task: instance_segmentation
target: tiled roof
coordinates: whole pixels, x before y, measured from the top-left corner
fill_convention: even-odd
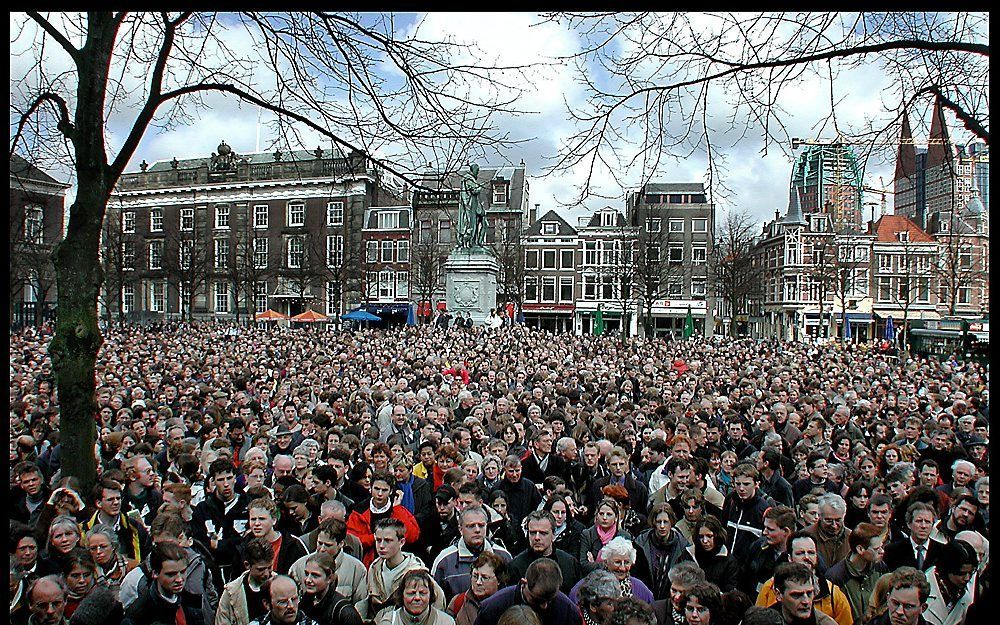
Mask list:
[[[30,180],[45,183],[59,185],[66,185],[35,166],[25,159],[15,154],[10,156],[10,174],[24,180]]]
[[[558,225],[558,232],[554,235],[545,235],[548,236],[559,236],[563,237],[576,235],[577,231],[553,210],[550,210],[541,217],[536,220],[526,231],[526,236],[530,237],[537,236],[541,236],[541,226],[543,222],[556,222]]]
[[[878,220],[874,225],[874,232],[877,236],[878,242],[894,243],[898,242],[897,232],[909,231],[909,240],[916,243],[925,242],[934,242],[933,238],[918,226],[906,217],[899,215],[885,215]]]

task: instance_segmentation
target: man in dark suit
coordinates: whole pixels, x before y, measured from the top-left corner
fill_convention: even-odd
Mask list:
[[[531,442],[531,447],[522,459],[522,476],[537,484],[542,483],[547,476],[554,474],[552,463],[554,456],[552,452],[554,437],[552,429],[547,426],[537,430]]]
[[[629,503],[633,510],[640,516],[645,516],[648,512],[648,502],[649,496],[647,487],[631,475],[629,471],[629,455],[622,447],[615,447],[608,453],[607,463],[610,474],[596,480],[591,487],[588,497],[587,507],[591,511],[595,510],[596,503],[602,498],[602,488],[611,484],[623,485],[629,494]]]
[[[921,502],[915,502],[908,507],[906,514],[906,520],[909,531],[909,537],[885,546],[883,560],[891,571],[903,566],[913,567],[925,571],[935,564],[940,555],[943,545],[930,538],[937,516],[936,511],[932,505]]]

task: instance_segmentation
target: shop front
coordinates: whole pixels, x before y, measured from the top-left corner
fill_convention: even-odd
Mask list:
[[[542,304],[524,303],[523,308],[524,323],[529,326],[549,331],[555,333],[561,333],[572,332],[575,308],[574,304]]]

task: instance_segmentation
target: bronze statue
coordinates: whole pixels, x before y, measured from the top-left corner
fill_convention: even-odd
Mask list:
[[[486,235],[486,212],[480,199],[481,186],[478,181],[479,166],[474,163],[469,166],[469,171],[463,174],[460,196],[457,235],[457,247],[463,249],[480,248],[484,247]]]

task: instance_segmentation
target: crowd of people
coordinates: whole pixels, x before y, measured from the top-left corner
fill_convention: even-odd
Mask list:
[[[87,488],[62,470],[59,406],[48,347],[51,328],[20,330],[10,336],[10,619],[15,625],[294,625],[501,625],[729,625],[802,624],[953,625],[984,623],[989,610],[989,367],[959,359],[901,360],[867,347],[723,339],[673,341],[553,334],[516,324],[456,325],[345,332],[192,324],[108,328],[96,368],[97,483]]]

